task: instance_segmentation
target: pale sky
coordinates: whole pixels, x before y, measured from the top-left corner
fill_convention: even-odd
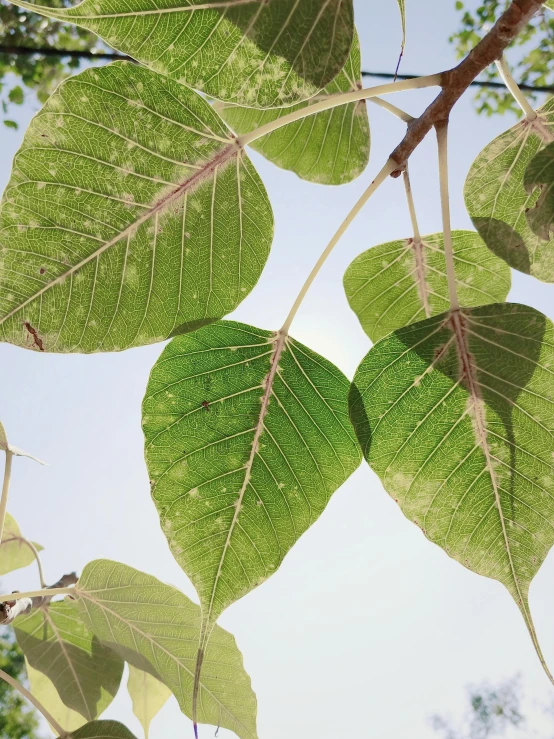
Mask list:
[[[502,585],[469,572],[424,538],[420,530],[406,519],[365,463],[333,497],[325,513],[287,556],[279,571],[265,584],[228,609],[219,622],[235,635],[258,697],[260,739],[432,739],[428,717],[435,712],[456,714],[462,707],[466,684],[502,680],[519,672],[531,702],[554,702],[554,692],[542,671],[519,611]],[[44,355],[1,343],[0,416],[13,443],[50,462],[49,468],[16,459],[9,509],[27,536],[43,544],[47,579],[52,580],[101,556],[124,562],[177,586],[197,601],[193,588],[170,554],[149,493],[139,412],[149,372],[163,348],[162,344],[117,354],[82,356]],[[369,169],[353,184],[336,189],[310,184],[252,155],[269,193],[276,219],[276,234],[270,259],[258,286],[231,317],[269,330],[279,328],[309,270],[344,217],[403,135],[404,124],[371,105],[372,153]],[[347,306],[341,277],[352,259],[370,246],[412,235],[400,180],[389,180],[374,197],[329,260],[302,307],[290,333],[328,358],[350,376],[371,345]],[[455,57],[447,39],[456,26],[455,0],[408,0],[408,44],[403,72],[433,73],[452,65]],[[471,229],[462,198],[463,181],[473,159],[493,137],[515,123],[511,116],[484,119],[474,113],[470,94],[456,107],[451,126],[451,181],[453,226]],[[400,36],[396,2],[354,0],[365,69],[389,71],[396,65]],[[434,139],[430,136],[409,163],[422,233],[441,231]],[[554,670],[554,556],[552,552],[531,588],[531,607],[546,658]],[[511,301],[526,303],[554,318],[554,288],[514,272]],[[192,727],[172,699],[152,724],[151,739],[192,736]],[[30,105],[20,112],[21,130],[1,132],[0,185],[7,183],[11,161],[33,110]],[[105,715],[124,721],[139,739],[142,733],[124,689]],[[433,92],[408,92],[390,99],[416,115],[433,96]],[[35,588],[36,572],[32,567],[2,578],[5,590]],[[202,739],[213,736],[213,730],[203,726]],[[219,738],[235,736],[221,730]]]

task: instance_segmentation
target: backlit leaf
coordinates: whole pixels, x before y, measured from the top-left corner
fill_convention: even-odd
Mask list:
[[[105,560],[98,560],[87,565],[76,587],[77,601],[82,617],[101,640],[119,651],[127,660],[135,652],[148,661],[155,671],[175,695],[183,712],[191,718],[192,713],[191,702],[197,650],[200,637],[201,617],[200,607],[176,589],[159,581],[155,578],[125,565]],[[206,652],[200,686],[199,721],[230,729],[243,739],[256,739],[256,698],[243,665],[242,657],[231,634],[216,625]]]
[[[554,140],[554,97],[542,107],[538,109],[538,117],[533,121],[523,120],[491,142],[478,156],[472,165],[465,184],[465,194],[466,206],[476,228],[488,246],[493,252],[507,261],[510,266],[546,282],[554,282],[554,242],[541,240],[532,230],[527,221],[526,212],[535,206],[539,192],[527,193],[523,181],[526,168],[539,150]]]
[[[145,738],[148,739],[149,731],[149,727],[152,720],[158,713],[168,700],[172,693],[166,685],[155,678],[147,672],[138,669],[132,665],[129,665],[129,676],[127,686],[133,705],[133,712],[140,722],[144,730]]]
[[[123,724],[115,721],[94,721],[87,724],[73,732],[70,739],[136,739],[135,735],[130,732]]]
[[[401,16],[402,32],[402,49],[404,49],[406,42],[406,13],[405,0],[397,0]]]
[[[309,98],[331,81],[345,64],[351,46],[353,33],[353,0],[217,0],[207,3],[203,0],[163,0],[154,4],[141,0],[86,0],[71,8],[55,8],[17,0],[15,4],[51,18],[74,23],[99,35],[114,49],[126,53],[160,73],[220,99],[256,107],[278,107]]]
[[[554,325],[540,313],[524,305],[498,304],[443,314],[399,330],[377,343],[358,368],[350,394],[351,416],[367,460],[406,516],[421,528],[425,535],[467,568],[503,583],[519,606],[544,666],[529,608],[529,587],[554,542]]]
[[[175,82],[129,62],[119,62],[103,68],[88,70],[62,84],[32,122],[16,159],[12,177],[4,197],[1,218],[2,259],[0,263],[0,339],[39,351],[76,352],[112,351],[154,342],[216,320],[234,309],[256,284],[268,256],[273,230],[272,214],[265,190],[253,166],[216,113],[198,94]]]
[[[332,495],[360,464],[360,453],[348,417],[347,397],[349,382],[333,364],[288,336],[233,322],[220,322],[189,335],[175,338],[164,350],[152,371],[143,405],[143,426],[146,443],[146,457],[154,500],[172,552],[194,584],[201,600],[205,631],[202,644],[206,642],[209,629],[225,608],[271,577],[300,536],[320,517]]]
[[[301,178],[321,184],[340,185],[355,179],[365,168],[368,162],[370,145],[370,135],[366,101],[354,103],[322,112],[288,125],[256,141],[251,146],[279,166],[297,173]],[[223,117],[236,132],[242,135],[283,116],[333,95],[361,89],[361,61],[359,41],[356,34],[348,61],[336,79],[309,102],[290,108],[269,110],[265,111],[222,104],[216,107]]]
[[[18,525],[14,518],[8,513],[6,513],[2,541],[0,545],[0,575],[3,575],[14,570],[31,565],[35,560],[35,556],[32,549],[22,535]],[[41,545],[33,543],[38,552],[44,548]]]
[[[525,173],[524,182],[527,191],[531,193],[538,187],[540,195],[535,207],[527,211],[527,222],[535,234],[545,241],[549,241],[551,232],[554,226],[554,144],[549,144],[532,159]]]
[[[34,669],[26,660],[26,666],[31,692],[48,711],[53,718],[67,731],[73,731],[84,725],[88,721],[81,714],[69,708],[64,704],[51,680],[44,674]]]
[[[364,330],[374,342],[394,330],[447,310],[449,306],[448,286],[445,266],[443,233],[423,237],[418,242],[412,238],[382,244],[371,248],[357,257],[348,268],[344,277],[344,286],[350,306],[357,316]],[[509,266],[489,251],[476,233],[469,231],[454,231],[452,235],[455,266],[460,303],[466,307],[504,301],[510,289],[511,279]]]
[[[90,722],[102,713],[112,701],[118,690],[123,670],[123,660],[111,650],[105,647],[82,622],[78,609],[72,601],[53,603],[33,611],[30,615],[18,617],[14,623],[17,641],[30,665],[47,676],[52,682],[64,704]]]

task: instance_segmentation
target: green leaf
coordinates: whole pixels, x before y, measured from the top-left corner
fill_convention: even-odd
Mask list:
[[[133,712],[140,722],[144,730],[145,739],[148,739],[150,723],[165,704],[171,695],[171,691],[166,685],[155,678],[147,672],[138,669],[132,665],[129,665],[129,676],[127,686],[133,705]]]
[[[490,249],[514,268],[546,282],[554,282],[554,242],[541,240],[530,228],[526,218],[526,212],[535,206],[539,194],[526,192],[523,181],[526,168],[537,152],[547,144],[554,141],[554,97],[543,106],[537,110],[538,116],[534,121],[523,120],[495,139],[478,155],[471,168],[465,184],[465,196],[466,206],[476,228]]]
[[[532,159],[526,170],[524,177],[524,185],[527,191],[532,194],[538,186],[540,195],[534,207],[527,212],[527,220],[530,227],[535,234],[544,241],[549,241],[551,232],[554,226],[554,144],[549,144]]]
[[[221,322],[186,336],[177,337],[166,347],[152,371],[143,405],[143,426],[146,443],[146,457],[154,501],[173,554],[192,581],[200,597],[206,632],[228,606],[261,584],[276,571],[290,548],[323,512],[332,495],[360,464],[360,454],[348,417],[347,396],[349,383],[342,373],[328,361],[282,333],[273,333],[236,322]]]
[[[367,354],[356,373],[350,396],[351,417],[367,460],[406,516],[421,528],[425,535],[467,568],[503,583],[519,606],[545,669],[529,608],[529,587],[554,542],[554,325],[539,312],[524,305],[497,304],[443,314],[401,329],[382,340]]]
[[[406,42],[406,13],[405,0],[397,0],[401,16],[402,32],[402,50],[404,50]]]
[[[154,342],[213,321],[233,310],[256,284],[269,253],[273,231],[273,218],[265,190],[252,164],[208,103],[185,87],[133,63],[119,62],[100,69],[90,69],[62,84],[30,125],[17,158],[1,211],[3,252],[0,267],[0,339],[39,351],[67,352],[113,351]]]
[[[26,668],[31,692],[48,711],[51,715],[62,727],[68,731],[73,731],[79,728],[88,720],[84,718],[78,712],[74,711],[66,706],[61,699],[52,681],[44,674],[34,669],[26,660]]]
[[[6,127],[11,128],[16,130],[19,128],[18,123],[12,120],[6,119],[3,122]]]
[[[137,739],[122,723],[114,721],[93,721],[85,725],[71,734],[71,739]]]
[[[344,66],[351,46],[353,34],[353,13],[352,0],[240,0],[222,0],[212,4],[199,0],[164,0],[155,4],[139,0],[86,0],[71,8],[53,8],[17,0],[15,4],[54,19],[71,22],[96,33],[114,49],[126,53],[160,73],[216,98],[255,107],[278,107],[309,98],[330,82]]]
[[[340,185],[351,181],[360,175],[368,164],[370,145],[370,133],[366,102],[361,101],[317,114],[286,126],[252,143],[253,148],[279,166],[297,173],[301,178],[321,184]],[[355,34],[352,50],[346,65],[334,81],[309,102],[287,109],[259,110],[228,105],[217,105],[217,109],[232,128],[241,135],[252,131],[295,110],[307,107],[329,96],[361,89],[361,56],[358,36]]]
[[[428,235],[418,241],[412,238],[385,243],[371,248],[357,257],[348,268],[344,277],[344,287],[350,305],[370,339],[375,342],[392,331],[447,310],[449,306],[448,287],[445,269],[443,233]],[[486,248],[478,234],[468,231],[454,231],[452,235],[457,287],[461,305],[475,306],[506,300],[511,284],[510,268]]]
[[[8,95],[8,98],[12,103],[20,105],[24,103],[24,93],[22,88],[18,85],[11,89]]]
[[[6,574],[14,570],[25,567],[31,564],[35,561],[35,556],[31,547],[27,541],[22,535],[18,525],[14,518],[8,512],[6,514],[4,529],[0,546],[0,575]],[[33,543],[35,548],[40,552],[43,548],[41,545]]]
[[[64,704],[90,722],[102,713],[112,701],[118,690],[123,670],[123,660],[111,650],[104,646],[82,622],[75,604],[68,600],[48,605],[32,611],[30,615],[20,617],[14,622],[17,640],[30,665],[47,676],[52,682]]]
[[[105,560],[98,560],[87,565],[76,587],[77,601],[83,618],[98,637],[133,662],[133,651],[149,662],[155,671],[175,695],[183,712],[191,718],[192,712],[191,701],[197,648],[200,636],[201,609],[175,588],[164,584],[155,578],[125,565]],[[219,626],[215,626],[205,657],[203,673],[200,682],[199,716],[201,721],[233,730],[241,739],[256,739],[256,699],[234,638]]]

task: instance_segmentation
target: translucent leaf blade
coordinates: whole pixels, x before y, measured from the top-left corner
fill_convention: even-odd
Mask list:
[[[464,191],[467,210],[476,228],[491,251],[501,257],[513,268],[547,282],[554,282],[554,250],[552,241],[544,241],[533,232],[527,221],[526,212],[535,206],[538,196],[538,192],[528,193],[524,186],[524,173],[533,158],[541,148],[554,141],[554,98],[537,110],[538,116],[534,121],[523,120],[491,142],[477,157],[468,174]]]
[[[253,143],[252,147],[278,166],[296,173],[302,178],[319,184],[340,185],[352,181],[363,172],[369,160],[370,142],[369,120],[365,100],[311,116],[277,130]],[[262,110],[220,104],[217,109],[233,130],[242,135],[292,112],[304,108],[329,96],[361,89],[361,59],[359,41],[356,33],[350,55],[345,66],[336,78],[323,90],[307,103],[284,109]]]
[[[50,714],[62,727],[68,731],[73,731],[84,725],[88,721],[80,714],[67,707],[61,699],[53,683],[45,674],[40,672],[29,665],[28,661],[26,661],[26,666],[31,692],[47,709]]]
[[[0,273],[0,339],[38,351],[69,352],[114,351],[158,341],[218,319],[235,308],[256,284],[267,258],[273,235],[273,218],[265,190],[253,166],[217,114],[200,96],[179,84],[132,63],[117,63],[95,70],[86,71],[62,84],[31,124],[15,162],[14,170],[2,204],[0,238],[4,247]]]
[[[53,603],[33,611],[27,616],[18,617],[14,623],[17,641],[30,665],[47,676],[54,686],[64,704],[91,722],[108,707],[118,691],[123,671],[123,660],[103,645],[83,623],[76,606],[71,600],[58,603]]]
[[[370,339],[375,342],[394,330],[443,312],[449,308],[448,286],[445,266],[443,233],[423,236],[420,242],[408,239],[385,243],[371,248],[357,257],[347,269],[344,278],[344,287],[350,305]],[[454,231],[452,235],[457,288],[461,304],[469,307],[504,301],[511,287],[510,267],[490,252],[477,234],[470,231]]]
[[[225,0],[212,4],[199,0],[165,0],[154,5],[143,0],[124,2],[120,0],[86,0],[71,8],[55,9],[18,0],[17,5],[59,20],[74,23],[99,35],[113,48],[129,55],[158,72],[216,98],[256,107],[278,107],[309,98],[329,83],[344,66],[351,46],[353,34],[353,0],[279,0],[271,2],[264,0]]]
[[[524,305],[496,304],[438,316],[400,330],[376,344],[359,366],[350,393],[351,416],[368,462],[407,517],[419,526],[428,538],[469,569],[504,583],[520,608],[544,666],[529,609],[528,592],[532,580],[554,542],[554,326],[542,314]]]
[[[15,519],[7,512],[4,525],[4,529],[2,539],[0,546],[0,576],[15,570],[28,566],[35,562],[35,556],[33,551],[23,536]],[[38,552],[44,548],[39,544],[33,543]]]
[[[532,193],[538,187],[539,197],[534,207],[527,211],[527,222],[534,233],[542,240],[549,241],[554,224],[554,144],[549,144],[534,157],[528,166],[524,176],[524,185],[528,193]]]
[[[201,600],[206,625],[213,623],[225,608],[270,577],[280,565],[286,553],[322,513],[332,495],[360,464],[360,454],[348,417],[347,399],[348,381],[331,363],[289,337],[233,322],[222,322],[171,341],[153,368],[143,405],[143,426],[146,443],[146,456],[154,501],[173,554],[193,582]]]
[[[132,700],[133,708],[133,712],[140,722],[143,728],[146,739],[148,739],[150,723],[163,707],[171,695],[171,690],[163,683],[158,680],[148,673],[129,665],[129,676],[127,686],[128,691]]]
[[[93,721],[76,730],[71,733],[71,739],[136,739],[135,735],[130,732],[123,724],[115,721]]]
[[[126,659],[131,652],[137,652],[155,671],[175,695],[183,712],[191,718],[192,691],[197,649],[200,638],[201,608],[176,589],[161,582],[155,578],[125,565],[105,560],[98,560],[87,565],[76,587],[78,597],[77,601],[82,617],[100,640],[121,651]],[[256,698],[251,686],[250,679],[244,669],[242,657],[231,634],[216,625],[206,652],[200,685],[199,718],[201,722],[230,729],[243,739],[256,739]]]

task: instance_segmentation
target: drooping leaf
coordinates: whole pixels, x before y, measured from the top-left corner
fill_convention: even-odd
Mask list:
[[[174,588],[164,584],[155,578],[125,565],[105,560],[98,560],[87,565],[76,587],[77,601],[82,617],[101,640],[120,652],[125,658],[133,660],[132,652],[138,653],[154,670],[175,695],[183,712],[190,717],[192,713],[191,702],[197,647],[200,639],[201,613],[200,607]],[[243,665],[242,657],[231,634],[216,625],[206,652],[200,686],[199,717],[202,722],[220,726],[232,730],[242,739],[256,739],[256,698]]]
[[[531,229],[527,221],[526,212],[535,206],[539,192],[527,193],[523,183],[525,170],[537,152],[547,144],[554,141],[554,97],[537,111],[538,117],[533,121],[523,120],[495,139],[478,155],[471,168],[465,184],[465,196],[466,206],[476,228],[490,249],[514,268],[546,282],[554,282],[554,242],[541,240]]]
[[[3,452],[9,451],[16,456],[21,456],[29,458],[38,463],[44,465],[47,464],[41,460],[22,450],[9,444],[6,431],[2,423],[0,421],[0,450],[5,451]]]
[[[2,539],[0,546],[0,575],[6,574],[14,570],[25,567],[31,564],[35,561],[35,556],[33,551],[26,540],[22,535],[18,525],[14,518],[8,512],[6,514]],[[37,551],[41,551],[43,548],[40,544],[34,543],[33,544]]]
[[[404,50],[406,42],[406,13],[405,0],[397,0],[401,17],[402,33],[402,50]]]
[[[67,731],[73,731],[84,725],[88,721],[80,714],[67,707],[61,699],[53,683],[45,674],[40,672],[29,665],[28,661],[26,661],[26,668],[31,692],[48,711],[53,718]]]
[[[100,715],[112,701],[118,690],[122,675],[124,663],[120,657],[101,643],[83,623],[75,604],[68,600],[47,605],[32,611],[30,615],[17,618],[14,623],[17,640],[29,663],[33,668],[44,674],[51,680],[63,703],[90,722]]]
[[[321,184],[340,185],[351,181],[361,174],[368,163],[370,146],[370,133],[366,102],[361,101],[317,114],[288,125],[254,142],[251,146],[279,166],[297,173],[301,178]],[[348,61],[338,76],[323,90],[308,102],[294,107],[269,110],[262,110],[221,104],[216,107],[223,117],[236,132],[242,135],[294,111],[304,108],[329,96],[361,89],[361,58],[359,40],[356,33]]]
[[[531,582],[554,542],[554,325],[539,312],[526,306],[504,303],[446,313],[399,330],[377,343],[358,368],[350,393],[350,413],[367,460],[406,516],[421,528],[426,536],[467,568],[503,583],[518,604],[544,666],[529,608],[528,593]]]
[[[228,606],[270,577],[278,568],[287,552],[322,513],[332,495],[360,464],[360,453],[348,418],[347,395],[349,382],[334,365],[281,332],[273,333],[236,322],[220,322],[189,335],[175,338],[165,349],[152,371],[143,405],[143,426],[146,443],[146,457],[154,500],[172,552],[194,584],[201,600],[204,623],[203,645],[211,625]]]
[[[309,98],[331,81],[344,65],[351,47],[353,32],[353,0],[222,0],[212,3],[201,0],[165,0],[154,5],[143,0],[85,0],[72,8],[55,8],[17,0],[15,4],[54,19],[74,23],[99,35],[113,48],[129,55],[160,73],[216,98],[256,107],[278,107]]]
[[[445,268],[443,233],[428,235],[418,241],[413,238],[386,243],[371,248],[357,257],[348,268],[344,277],[344,287],[350,306],[357,316],[364,330],[374,342],[396,329],[438,314],[448,309],[449,303],[447,279]],[[506,300],[511,284],[511,275],[508,265],[489,251],[476,233],[469,231],[454,231],[452,235],[457,287],[461,304],[469,307]]]
[[[70,739],[136,739],[135,735],[130,732],[123,724],[115,721],[93,721],[83,726],[72,733]]]
[[[273,233],[272,213],[263,185],[252,165],[216,113],[200,96],[179,84],[132,63],[119,62],[103,68],[88,70],[62,84],[30,125],[16,159],[14,171],[3,201],[0,238],[3,248],[0,270],[0,339],[39,351],[111,351],[154,342],[218,319],[236,307],[257,282],[268,255]]]
[[[147,672],[138,669],[132,665],[129,665],[129,676],[127,686],[133,705],[133,712],[140,722],[144,730],[145,739],[148,739],[150,723],[165,704],[171,695],[171,691],[166,685],[155,678]]]
[[[545,241],[549,241],[551,232],[554,226],[554,144],[549,144],[534,157],[528,166],[524,176],[524,185],[530,194],[538,187],[541,194],[534,207],[527,212],[527,220],[530,227],[537,236]]]

